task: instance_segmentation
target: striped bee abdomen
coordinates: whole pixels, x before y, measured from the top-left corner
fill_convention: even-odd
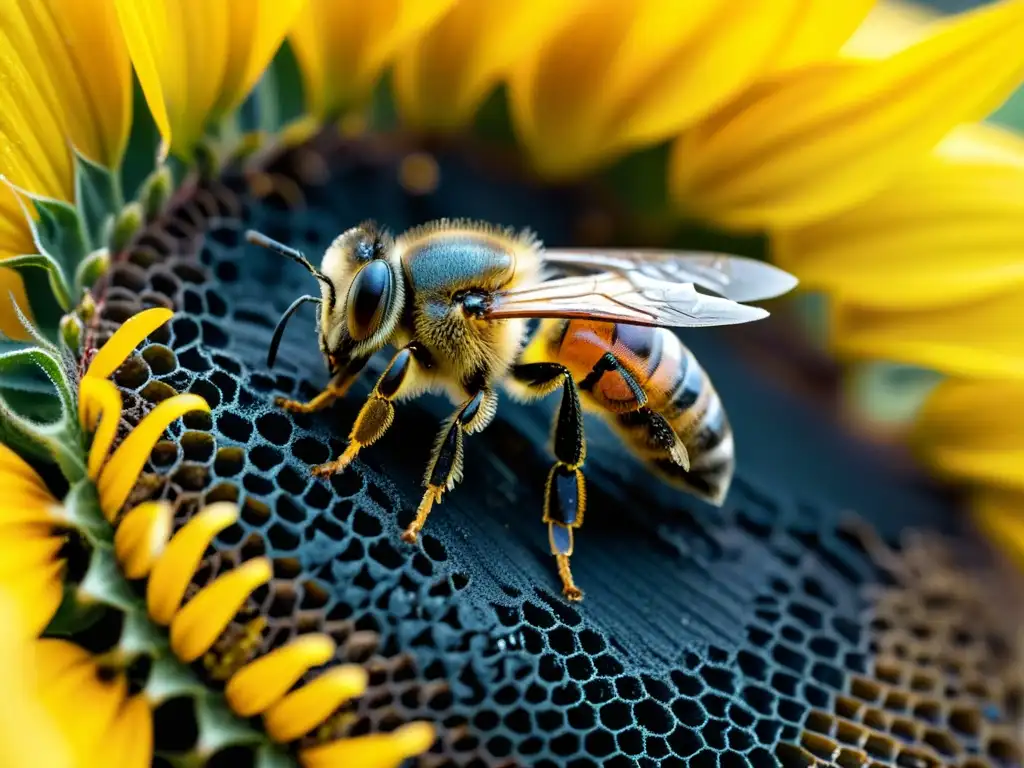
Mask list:
[[[605,416],[631,449],[665,479],[714,504],[722,504],[731,482],[734,466],[734,450],[732,432],[720,398],[698,360],[669,329],[577,320],[553,322],[547,335],[548,355],[568,368],[580,386],[585,403]],[[667,428],[673,431],[687,451],[690,465],[688,472],[671,457],[675,442]]]

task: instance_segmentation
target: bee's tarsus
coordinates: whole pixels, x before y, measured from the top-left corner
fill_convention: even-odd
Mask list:
[[[445,491],[452,489],[462,476],[464,450],[463,446],[464,436],[484,429],[491,421],[496,411],[496,393],[486,388],[479,391],[465,403],[442,431],[434,447],[426,475],[426,490],[416,513],[416,517],[403,534],[402,539],[411,543],[416,541],[419,532],[423,527],[434,504],[439,503]]]
[[[572,602],[578,602],[583,600],[583,593],[575,583],[572,576],[569,561],[569,555],[558,554],[556,558],[558,573],[563,585],[563,593],[568,600]]]
[[[416,543],[420,532],[424,526],[434,504],[439,503],[442,497],[444,489],[429,485],[417,509],[415,518],[404,531],[401,538],[408,543]]]

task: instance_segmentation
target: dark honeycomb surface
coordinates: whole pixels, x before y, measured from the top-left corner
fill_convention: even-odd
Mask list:
[[[557,398],[529,408],[505,400],[492,427],[468,439],[465,479],[432,513],[420,545],[398,539],[420,498],[423,469],[440,421],[453,407],[435,396],[401,404],[389,435],[331,482],[311,479],[308,466],[339,454],[373,372],[344,401],[321,415],[293,417],[272,406],[275,394],[309,399],[326,381],[309,306],[292,319],[274,371],[266,369],[266,350],[277,317],[296,296],[318,287],[300,267],[242,241],[249,226],[304,250],[314,261],[337,232],[370,216],[397,230],[440,216],[467,216],[536,229],[548,243],[570,244],[582,206],[572,193],[489,179],[458,156],[441,156],[441,185],[433,194],[410,195],[397,182],[397,160],[356,147],[294,153],[276,162],[273,194],[258,200],[239,178],[186,193],[173,215],[139,241],[109,275],[96,341],[142,307],[164,304],[180,313],[116,374],[135,415],[173,392],[198,392],[213,406],[212,417],[185,417],[158,446],[138,495],[174,499],[180,525],[204,501],[238,500],[242,520],[221,535],[196,578],[199,584],[240,561],[265,553],[274,559],[275,580],[251,599],[245,615],[265,617],[264,651],[298,632],[322,629],[347,641],[339,654],[360,658],[359,639],[378,633],[373,689],[343,731],[391,727],[409,717],[429,717],[449,727],[434,764],[564,766],[1018,765],[1019,667],[1011,631],[962,541],[954,558],[945,536],[960,536],[953,504],[887,466],[887,460],[844,436],[810,407],[774,386],[734,350],[730,334],[712,329],[684,336],[714,379],[731,417],[738,447],[738,475],[724,508],[714,510],[651,479],[598,421],[588,421],[588,509],[571,564],[586,600],[573,606],[563,601],[540,515],[550,422]],[[907,542],[905,529],[925,531]]]

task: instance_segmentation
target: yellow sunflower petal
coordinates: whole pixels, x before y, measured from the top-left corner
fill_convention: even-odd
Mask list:
[[[800,66],[833,55],[852,37],[878,5],[888,5],[874,0],[848,0],[838,3],[823,3],[816,0],[802,0],[794,13],[793,24],[781,47],[772,56],[768,65],[770,69],[778,71]]]
[[[175,153],[188,158],[207,126],[235,107],[244,99],[279,47],[301,4],[301,0],[224,0],[217,2],[202,0],[153,0],[143,3],[132,0],[116,0],[117,13],[147,102],[165,142]]]
[[[997,545],[1020,566],[1024,566],[1024,492],[997,488],[987,488],[974,492],[972,504],[974,518],[979,528]]]
[[[289,37],[304,78],[307,110],[319,119],[333,118],[367,98],[383,68],[400,49],[436,22],[452,5],[455,0],[377,0],[371,3],[360,0],[309,0],[298,15]]]
[[[971,380],[948,380],[939,385],[924,404],[915,424],[914,442],[926,462],[942,475],[952,479],[1012,488],[1024,492],[1024,382]]]
[[[31,485],[44,492],[48,492],[45,485],[40,477],[30,465],[8,446],[0,442],[0,477],[6,482],[7,478],[21,478]]]
[[[390,733],[369,735],[338,740],[327,744],[303,750],[300,754],[300,760],[304,768],[330,768],[341,765],[358,765],[364,768],[396,768],[409,758],[420,755],[430,748],[436,737],[435,729],[428,723],[417,722],[407,724]]]
[[[264,715],[264,725],[269,737],[280,743],[291,741],[310,731],[329,717],[341,704],[364,693],[368,682],[367,672],[361,667],[353,665],[345,665],[329,669],[313,680],[274,704]]]
[[[871,11],[842,48],[842,54],[857,57],[880,58],[888,56],[924,37],[928,32],[928,26],[939,17],[939,13],[934,10],[916,2],[905,2],[901,0],[886,0],[875,4]]]
[[[224,630],[252,592],[271,578],[272,568],[269,558],[255,558],[219,576],[210,584],[201,589],[174,617],[170,626],[170,644],[177,657],[188,664],[207,651]]]
[[[142,340],[173,317],[173,312],[165,308],[151,308],[138,313],[127,319],[98,351],[86,371],[86,376],[105,379],[112,375]]]
[[[103,754],[110,756],[109,768],[148,768],[153,763],[153,717],[149,704],[143,696],[135,696],[123,705],[103,741]]]
[[[842,301],[835,302],[830,321],[833,347],[838,354],[854,357],[868,357],[934,369],[946,375],[1024,379],[1024,315],[1021,311],[1021,290],[1012,289],[974,301],[918,310],[894,311],[873,310]]]
[[[861,306],[893,310],[934,307],[977,299],[1024,281],[1024,139],[990,126],[975,125],[959,129],[923,161],[881,192],[856,206],[797,229],[776,231],[772,238],[773,260],[798,276],[804,289],[828,291]]]
[[[98,163],[117,167],[124,149],[131,120],[131,73],[124,47],[107,3],[95,0],[10,0],[0,4],[0,83],[0,176],[13,185],[36,194],[66,201],[74,200],[74,168],[72,147]],[[0,258],[36,252],[22,205],[9,187],[0,184]],[[17,339],[27,338],[8,303],[11,290],[22,308],[28,310],[21,279],[6,270],[0,270],[0,330]]]
[[[34,478],[12,475],[0,475],[5,482],[3,486],[7,501],[12,507],[25,507],[26,511],[31,510],[36,520],[54,520],[60,517],[57,510],[58,504],[54,498],[46,488],[41,489],[34,483]],[[0,518],[0,526],[11,518]]]
[[[106,0],[19,0],[22,7],[35,13],[35,28],[39,34],[39,55],[45,64],[37,68],[48,72],[66,119],[65,130],[73,146],[85,156],[103,166],[118,168],[126,146],[132,119],[132,81],[130,61],[113,6]]]
[[[36,644],[41,675],[46,675],[41,686],[45,702],[53,709],[66,729],[69,740],[80,754],[96,760],[105,752],[102,740],[116,717],[126,696],[127,688],[125,679],[121,674],[109,679],[101,677],[96,663],[88,653],[73,643],[61,640],[43,639]]]
[[[575,7],[573,0],[554,6],[545,0],[524,0],[511,4],[496,0],[480,0],[475,2],[456,3],[438,23],[398,50],[394,66],[393,81],[396,101],[403,119],[414,125],[438,129],[449,129],[462,126],[471,121],[480,104],[513,63],[527,55],[532,48],[540,45]]]
[[[6,706],[0,708],[0,766],[21,766],[36,765],[51,768],[84,768],[84,762],[69,743],[60,721],[53,709],[45,705],[41,690],[35,639],[27,640],[15,632],[0,632],[0,657],[5,661],[0,667],[0,688],[4,693]],[[0,589],[0,626],[10,627],[17,621],[18,609],[15,601]]]
[[[244,717],[250,717],[263,712],[286,693],[309,669],[326,663],[335,654],[336,644],[330,636],[322,634],[307,634],[299,637],[286,645],[274,650],[242,668],[229,681],[225,689],[225,696],[229,704],[236,713]]]
[[[66,565],[57,557],[63,543],[61,537],[51,536],[43,537],[42,532],[30,527],[7,528],[0,535],[0,584],[16,603],[19,611],[18,631],[23,632],[26,637],[38,637],[50,622],[58,609],[63,596],[63,576]]]
[[[179,394],[159,403],[130,433],[115,451],[100,474],[97,484],[102,509],[109,520],[114,518],[124,503],[138,479],[139,475],[153,448],[171,422],[187,413],[195,411],[209,412],[210,407],[202,397],[192,394]]]
[[[1024,77],[1024,60],[1019,51],[1024,34],[1024,0],[1002,0],[936,26],[927,38],[889,58],[876,61],[836,61],[805,67],[757,85],[684,135],[676,143],[671,158],[670,187],[679,206],[690,212],[736,228],[789,227],[813,221],[869,197],[916,163],[956,125],[983,118],[1011,94]]]
[[[0,267],[0,333],[11,339],[22,341],[30,339],[30,335],[22,324],[15,307],[19,307],[30,323],[33,319],[22,277],[14,270]],[[16,255],[31,250],[31,246],[27,242],[20,247],[15,245],[16,251],[9,251],[6,255]],[[4,234],[0,231],[0,259],[5,255]],[[0,230],[4,228],[4,211],[2,199],[0,199]]]
[[[670,0],[599,0],[559,4],[561,21],[554,33],[533,41],[512,67],[508,78],[510,106],[518,133],[541,171],[556,176],[577,174],[607,160],[609,155],[668,138],[710,113],[749,85],[776,58],[785,67],[837,45],[852,30],[866,2],[847,2],[839,12],[829,3],[819,9],[802,0],[779,0],[761,4],[756,14],[729,0],[681,3]]]
[[[214,537],[238,519],[238,509],[230,503],[223,502],[206,506],[182,527],[174,536],[152,569],[147,585],[147,605],[150,616],[155,623],[165,626],[169,624],[177,611],[189,583],[207,547]]]
[[[128,512],[118,526],[114,538],[115,553],[122,566],[125,576],[130,579],[139,579],[148,574],[156,561],[164,551],[171,533],[173,518],[173,511],[169,503],[162,501],[142,503]]]
[[[79,394],[79,419],[82,426],[87,432],[94,432],[88,458],[88,477],[93,480],[98,477],[116,434],[120,419],[122,407],[122,398],[115,384],[109,380],[86,376],[80,381]]]

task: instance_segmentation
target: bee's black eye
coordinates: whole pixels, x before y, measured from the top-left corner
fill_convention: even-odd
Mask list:
[[[392,302],[394,291],[394,280],[390,265],[385,260],[373,260],[360,269],[350,286],[347,303],[347,320],[349,335],[354,341],[362,341],[373,335],[380,327]]]

